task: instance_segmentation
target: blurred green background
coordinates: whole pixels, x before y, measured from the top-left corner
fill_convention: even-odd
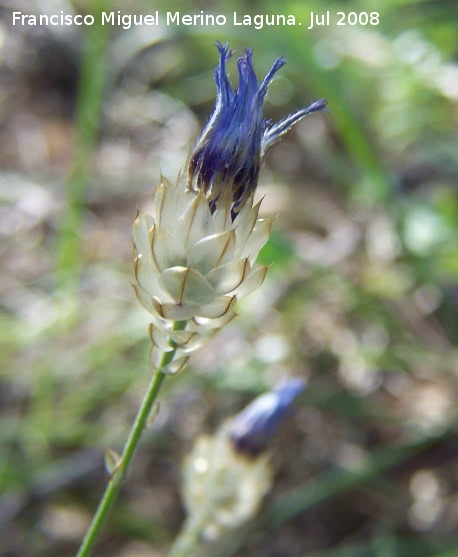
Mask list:
[[[0,438],[0,556],[73,556],[107,481],[102,461],[104,447],[121,448],[149,378],[147,316],[133,296],[131,226],[137,208],[151,213],[160,172],[173,182],[213,107],[217,38],[238,50],[253,46],[255,68],[261,78],[280,53],[289,60],[271,86],[264,113],[274,121],[322,96],[328,99],[330,114],[315,114],[302,121],[271,152],[258,185],[265,215],[278,215],[272,237],[260,257],[272,266],[264,286],[239,306],[240,316],[193,358],[188,368],[166,384],[157,425],[146,433],[123,491],[96,551],[97,556],[143,557],[164,556],[184,517],[180,499],[180,463],[199,433],[208,432],[285,374],[308,378],[309,388],[271,448],[276,483],[258,519],[209,548],[208,555],[281,557],[452,557],[458,554],[457,316],[458,304],[458,7],[455,1],[326,1],[236,1],[232,3],[168,1],[30,2],[0,2],[0,289],[1,319]],[[13,27],[12,12],[79,13],[120,10],[124,13],[152,13],[156,10],[187,13],[292,14],[305,22],[302,27],[131,27]],[[336,26],[337,12],[379,12],[379,24]],[[329,9],[333,25],[306,30],[311,11],[320,14]],[[235,62],[230,61],[230,78],[236,87]]]

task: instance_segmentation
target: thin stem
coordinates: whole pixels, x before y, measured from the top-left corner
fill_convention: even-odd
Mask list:
[[[196,518],[192,519],[188,519],[185,523],[175,541],[167,557],[190,557],[195,552],[199,545],[199,541],[206,521],[201,519]]]
[[[59,226],[58,246],[56,247],[57,259],[57,278],[60,286],[66,290],[73,289],[73,283],[79,281],[82,268],[82,252],[79,233],[84,216],[86,204],[86,198],[89,185],[92,160],[98,137],[107,64],[106,59],[109,40],[109,26],[101,25],[101,14],[109,10],[112,0],[98,0],[92,4],[92,11],[96,24],[85,29],[85,39],[83,45],[81,68],[77,103],[75,153],[71,172],[66,184],[66,196],[65,211]]]
[[[159,368],[153,376],[138,412],[118,464],[110,479],[100,503],[78,552],[76,557],[89,557],[93,547],[109,514],[112,506],[118,494],[127,471],[135,452],[142,434],[145,428],[154,403],[158,395],[166,375],[162,370],[174,357],[175,350],[164,354]]]

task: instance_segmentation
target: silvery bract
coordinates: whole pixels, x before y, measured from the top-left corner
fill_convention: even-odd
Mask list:
[[[151,337],[155,348],[152,353],[152,365],[157,366],[162,352],[177,351],[166,371],[173,372],[178,371],[186,361],[188,354],[200,346],[202,342],[235,316],[234,307],[237,298],[253,291],[263,282],[267,268],[254,263],[259,251],[268,239],[272,221],[258,218],[259,204],[247,203],[233,222],[230,199],[220,203],[212,214],[208,201],[203,192],[196,193],[185,189],[182,184],[173,185],[164,179],[156,192],[156,219],[140,213],[134,223],[133,230],[136,253],[135,263],[136,291],[139,301],[152,315]]]
[[[163,370],[172,374],[182,368],[191,352],[200,346],[210,336],[234,317],[234,306],[237,299],[253,291],[263,282],[267,268],[254,263],[258,253],[268,239],[272,221],[258,219],[259,203],[253,204],[260,168],[266,152],[292,125],[308,113],[323,110],[326,102],[322,99],[273,125],[262,118],[262,107],[270,81],[285,62],[279,57],[259,86],[252,64],[252,50],[247,50],[238,60],[239,88],[233,91],[226,74],[225,66],[233,51],[219,43],[220,60],[215,72],[217,95],[214,111],[190,158],[186,183],[181,177],[175,185],[163,179],[156,193],[156,218],[139,213],[134,225],[136,293],[140,302],[152,315],[151,337],[153,342],[152,365],[157,368],[164,352],[173,355]]]

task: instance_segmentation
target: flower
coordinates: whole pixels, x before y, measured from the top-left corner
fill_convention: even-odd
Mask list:
[[[225,530],[239,526],[255,515],[272,485],[272,472],[269,455],[263,451],[279,420],[290,406],[295,398],[305,388],[305,382],[299,378],[291,378],[278,385],[274,390],[258,397],[239,414],[233,418],[225,421],[217,430],[214,435],[203,435],[197,439],[190,454],[186,458],[183,469],[183,495],[189,521],[204,525],[203,537],[208,541],[217,539]]]
[[[262,106],[269,84],[275,73],[285,62],[279,57],[259,86],[252,64],[252,51],[248,49],[238,61],[240,83],[236,93],[231,89],[224,66],[233,52],[219,42],[220,61],[215,72],[217,95],[215,109],[190,159],[187,182],[180,176],[175,185],[163,178],[156,192],[156,218],[139,213],[133,225],[135,256],[134,268],[136,281],[134,286],[138,300],[152,316],[150,331],[152,341],[151,366],[173,374],[184,366],[191,352],[199,347],[212,335],[235,316],[235,302],[261,285],[266,275],[267,267],[255,263],[258,253],[269,238],[272,219],[258,219],[260,203],[253,203],[260,167],[267,148],[280,138],[293,124],[308,113],[324,109],[326,101],[320,100],[273,125],[262,119]],[[168,363],[164,364],[163,353],[169,354]]]
[[[252,49],[245,49],[245,55],[238,58],[239,88],[234,93],[226,73],[226,63],[234,53],[229,47],[218,42],[217,47],[220,54],[220,61],[215,71],[217,95],[214,111],[191,157],[188,170],[188,186],[196,191],[203,190],[213,207],[227,188],[232,189],[233,215],[234,217],[255,191],[262,162],[268,148],[272,145],[298,121],[307,114],[325,109],[326,102],[322,98],[306,108],[302,108],[274,125],[262,118],[262,107],[267,93],[267,89],[275,74],[286,62],[281,56],[277,59],[259,86],[252,62]]]
[[[277,385],[273,390],[258,397],[239,414],[233,420],[230,427],[230,436],[233,444],[237,451],[244,454],[253,456],[259,454],[266,448],[280,421],[295,399],[305,388],[305,382],[299,378],[291,378]]]

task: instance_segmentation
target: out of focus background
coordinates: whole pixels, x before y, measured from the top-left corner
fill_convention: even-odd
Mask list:
[[[230,9],[210,1],[0,1],[0,289],[1,319],[0,438],[0,557],[73,556],[106,484],[103,450],[121,449],[149,379],[147,316],[133,296],[131,227],[137,209],[153,212],[153,195],[161,173],[174,181],[213,107],[215,91],[212,74],[217,61],[216,39],[236,48],[253,47],[255,68],[262,78],[280,53],[289,60],[270,88],[264,114],[273,121],[321,97],[328,98],[329,114],[313,114],[297,125],[270,153],[258,186],[265,215],[277,215],[271,239],[260,256],[271,268],[264,286],[239,305],[239,316],[191,360],[190,366],[165,384],[158,421],[145,435],[123,490],[97,548],[97,557],[164,557],[185,516],[180,498],[180,464],[199,434],[207,433],[285,375],[307,378],[309,386],[270,448],[276,483],[257,519],[209,549],[208,555],[259,557],[453,557],[458,555],[458,317],[458,5],[451,0],[330,1],[234,1]],[[97,13],[102,10],[133,14],[161,12],[229,14],[295,14],[303,27],[199,27],[35,26],[12,26],[12,12],[56,14]],[[337,11],[380,14],[379,23],[336,25]],[[332,24],[307,31],[310,11],[320,15],[329,9]],[[237,86],[236,63],[229,62],[230,79]]]

